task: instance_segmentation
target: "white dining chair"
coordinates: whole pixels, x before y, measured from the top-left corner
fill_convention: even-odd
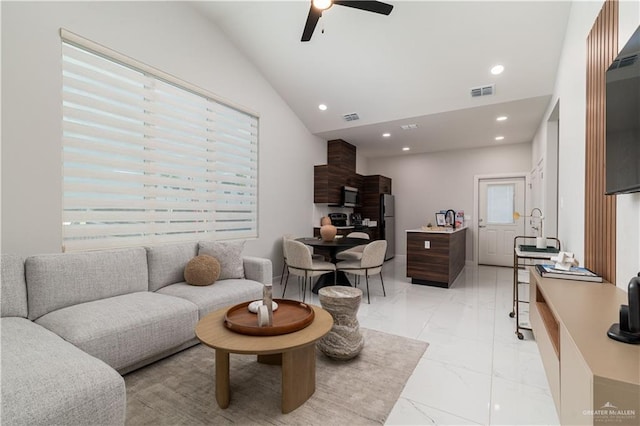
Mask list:
[[[342,271],[346,273],[355,275],[357,281],[360,276],[364,276],[366,281],[368,303],[370,304],[369,277],[379,273],[384,296],[386,296],[382,274],[382,268],[387,247],[387,240],[376,240],[366,245],[364,249],[360,260],[349,260],[340,262],[336,265],[337,271]]]
[[[362,257],[362,253],[366,245],[367,244],[362,244],[348,249],[341,252],[336,255],[336,259],[341,260],[360,260]],[[349,238],[359,238],[369,240],[370,238],[369,234],[359,231],[349,233],[346,237]]]
[[[308,247],[304,244],[298,241],[292,240],[285,240],[284,242],[287,259],[288,270],[290,274],[298,276],[299,280],[302,279],[302,292],[303,302],[305,301],[307,284],[308,282],[310,289],[313,278],[330,272],[334,272],[334,285],[335,283],[335,275],[336,267],[333,263],[322,260],[314,260]],[[285,286],[283,292],[283,298],[285,297],[287,282],[285,282]]]
[[[289,272],[287,268],[287,258],[285,241],[294,239],[293,235],[289,234],[285,234],[282,238],[283,263],[283,265],[280,282],[280,286],[282,286],[283,280],[286,273],[286,279],[288,282],[289,276]],[[319,254],[313,254],[313,247],[306,246],[309,250],[311,254],[313,260],[325,260],[324,256]],[[285,284],[286,286],[286,281]]]

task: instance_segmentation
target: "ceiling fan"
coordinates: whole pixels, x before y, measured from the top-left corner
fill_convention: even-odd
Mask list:
[[[328,9],[334,5],[339,5],[354,8],[385,15],[389,15],[393,9],[393,5],[378,1],[346,0],[311,0],[311,4],[309,12],[302,36],[301,41],[306,42],[310,40],[319,19],[322,15],[323,11]]]

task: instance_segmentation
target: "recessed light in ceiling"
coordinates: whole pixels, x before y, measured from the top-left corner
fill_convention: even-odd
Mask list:
[[[411,149],[408,147],[403,147],[402,150],[404,151],[408,151]]]
[[[319,104],[321,105],[318,105],[318,108],[322,111],[328,110],[327,109],[327,105],[323,104]]]
[[[495,66],[491,68],[491,72],[493,75],[497,75],[501,74],[504,70],[504,66],[502,65],[495,65]]]
[[[504,140],[505,137],[503,136],[498,136],[494,138],[496,139],[494,140],[499,141]]]
[[[383,133],[382,136],[386,138],[390,137],[392,135],[389,133]]]
[[[509,118],[506,116],[500,116],[496,118],[496,121],[500,121],[499,122],[507,120]]]

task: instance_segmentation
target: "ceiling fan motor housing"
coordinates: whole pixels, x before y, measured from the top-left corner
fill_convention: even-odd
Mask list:
[[[322,15],[322,11],[328,9],[334,5],[339,5],[358,9],[366,11],[385,15],[389,15],[393,9],[393,5],[378,1],[339,0],[311,0],[311,4],[301,39],[302,42],[310,41],[312,35],[319,20]]]

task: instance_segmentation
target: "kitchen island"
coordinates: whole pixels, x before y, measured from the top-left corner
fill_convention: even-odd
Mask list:
[[[466,257],[466,227],[454,229],[442,227],[407,230],[407,250],[407,277],[411,278],[412,284],[418,284],[449,288],[463,269]]]

